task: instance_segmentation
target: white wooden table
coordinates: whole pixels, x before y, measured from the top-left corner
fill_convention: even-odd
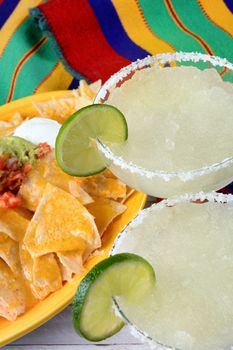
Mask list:
[[[11,344],[2,348],[4,350],[102,350],[150,350],[148,345],[140,343],[140,341],[132,336],[127,326],[126,326],[116,335],[102,342],[96,343],[96,344],[88,342],[77,335],[73,328],[71,318],[71,305],[69,307],[42,326],[34,331]],[[146,206],[150,206],[153,201],[153,198],[148,197]]]
[[[39,328],[13,343],[3,348],[5,350],[102,350],[149,350],[148,345],[143,345],[131,335],[127,327],[123,328],[120,333],[105,341],[94,344],[86,341],[77,335],[73,329],[71,318],[71,305],[68,308]]]

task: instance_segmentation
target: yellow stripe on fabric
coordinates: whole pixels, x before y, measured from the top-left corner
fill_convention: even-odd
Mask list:
[[[63,65],[59,62],[58,62],[54,68],[36,88],[34,92],[35,93],[40,93],[48,91],[59,90],[64,90],[68,89],[68,88],[71,83],[73,79],[73,75],[72,77],[65,69]]]
[[[42,1],[43,0],[21,0],[12,14],[6,22],[2,28],[0,32],[0,58],[7,44],[12,36],[16,30],[29,15],[29,8],[38,6]]]
[[[222,29],[230,35],[233,36],[233,16],[229,10],[228,10],[223,1],[222,2],[218,0],[198,0],[198,2],[203,11],[208,18],[216,25],[220,28]]]
[[[161,39],[153,33],[146,21],[137,0],[111,0],[118,14],[124,28],[131,40],[144,49],[152,54],[167,52],[174,52],[175,50],[170,44]]]

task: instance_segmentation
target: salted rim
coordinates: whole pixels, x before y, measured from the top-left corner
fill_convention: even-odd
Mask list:
[[[115,241],[110,253],[110,256],[114,255],[118,245],[130,231],[134,228],[143,223],[143,220],[153,213],[166,207],[173,206],[179,203],[189,202],[193,202],[199,200],[204,202],[206,200],[213,203],[214,202],[223,204],[224,203],[233,203],[233,195],[214,192],[200,192],[193,194],[194,193],[175,196],[161,201],[161,202],[153,204],[152,206],[146,209],[140,211],[136,217],[128,224],[118,236]],[[128,325],[130,329],[131,334],[137,338],[142,342],[147,343],[151,349],[164,350],[180,350],[180,349],[165,345],[155,340],[151,337],[144,331],[139,328],[131,322],[121,309],[117,302],[117,298],[113,298],[113,308],[116,314],[124,319]]]
[[[173,61],[182,62],[188,61],[199,62],[199,61],[211,63],[213,67],[218,66],[227,68],[233,71],[233,64],[225,58],[221,58],[217,56],[211,56],[206,54],[191,52],[177,52],[173,53],[158,54],[153,56],[148,56],[143,59],[133,62],[110,77],[101,88],[95,98],[93,104],[101,103],[105,98],[109,89],[113,87],[119,82],[129,75],[130,73],[147,65],[154,64],[155,66],[159,66],[159,64]],[[114,164],[123,169],[128,170],[132,173],[138,174],[144,177],[150,178],[157,177],[163,178],[165,181],[169,181],[171,178],[178,177],[183,181],[188,181],[196,177],[212,173],[229,166],[233,163],[233,156],[211,165],[187,171],[170,172],[162,171],[154,171],[148,170],[132,162],[126,161],[121,157],[114,154],[104,143],[97,139],[97,147],[102,154]]]
[[[117,237],[115,241],[111,250],[110,255],[113,255],[117,245],[124,235],[143,222],[143,220],[149,216],[149,215],[155,211],[160,210],[166,207],[173,206],[179,203],[190,202],[194,202],[198,200],[203,201],[208,200],[209,202],[226,203],[233,203],[233,194],[226,194],[215,192],[204,192],[202,191],[197,193],[188,193],[181,195],[168,198],[163,200],[158,203],[155,203],[148,208],[141,210],[138,214],[123,230]]]

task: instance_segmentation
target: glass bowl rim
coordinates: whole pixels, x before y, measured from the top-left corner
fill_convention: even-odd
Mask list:
[[[201,203],[195,203],[198,205],[203,203],[207,200],[209,202],[222,204],[227,203],[233,203],[233,194],[226,194],[215,192],[201,192],[196,193],[188,193],[181,195],[171,197],[163,200],[158,203],[155,203],[149,207],[140,211],[137,215],[121,232],[117,237],[114,242],[113,246],[110,252],[110,256],[117,254],[116,250],[118,245],[125,235],[132,234],[132,229],[142,224],[144,220],[150,215],[157,211],[162,209],[166,207],[170,207],[180,203],[194,202],[200,199]],[[181,350],[165,344],[164,344],[152,338],[144,331],[139,328],[131,322],[121,309],[117,302],[116,298],[113,298],[113,307],[116,314],[123,318],[126,322],[130,329],[131,334],[143,342],[148,344],[152,349],[165,350]]]
[[[108,89],[114,86],[130,73],[138,69],[145,67],[145,65],[154,64],[158,66],[159,64],[173,61],[182,62],[191,61],[195,63],[200,61],[203,62],[208,62],[215,66],[225,67],[233,71],[233,64],[224,58],[195,52],[176,52],[172,53],[166,53],[148,56],[142,59],[139,59],[124,67],[110,77],[102,86],[96,96],[93,103],[96,104],[101,103],[101,100],[105,98]],[[102,154],[115,165],[132,173],[140,175],[149,178],[159,177],[165,179],[163,180],[168,181],[172,178],[177,177],[184,181],[189,181],[196,177],[216,172],[221,169],[230,166],[233,162],[233,156],[226,158],[219,162],[199,168],[182,171],[165,171],[161,170],[155,171],[146,169],[132,162],[127,161],[112,152],[108,146],[103,143],[98,137],[97,140],[97,147]]]
[[[221,203],[219,204],[232,203],[233,205],[233,194],[229,193],[230,194],[225,194],[221,192],[214,192],[216,191],[208,192],[201,191],[194,193],[187,193],[170,197],[162,200],[160,202],[152,204],[150,207],[140,210],[136,217],[129,223],[117,237],[111,250],[110,255],[114,254],[114,250],[118,241],[122,235],[131,231],[135,227],[141,224],[145,218],[146,218],[155,211],[168,207],[174,206],[177,204],[191,202],[195,203],[196,201],[200,201],[201,203],[206,201],[214,203]]]

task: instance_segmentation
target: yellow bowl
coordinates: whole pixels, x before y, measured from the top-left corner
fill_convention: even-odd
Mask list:
[[[134,192],[125,203],[128,209],[121,215],[109,226],[102,239],[103,244],[98,253],[89,259],[85,265],[85,271],[82,275],[76,276],[69,282],[64,285],[61,289],[53,293],[44,300],[37,304],[23,315],[17,318],[15,322],[10,322],[0,317],[0,346],[3,346],[22,336],[43,324],[61,311],[70,304],[80,282],[87,272],[97,263],[107,257],[119,232],[137,215],[138,211],[144,207],[146,199],[146,195],[138,192]],[[15,113],[18,112],[24,117],[29,116],[33,117],[37,115],[37,110],[33,107],[32,102],[40,102],[48,100],[52,98],[58,98],[63,96],[69,94],[69,91],[55,91],[36,95],[24,98],[21,99],[0,107],[0,120],[6,120]]]

